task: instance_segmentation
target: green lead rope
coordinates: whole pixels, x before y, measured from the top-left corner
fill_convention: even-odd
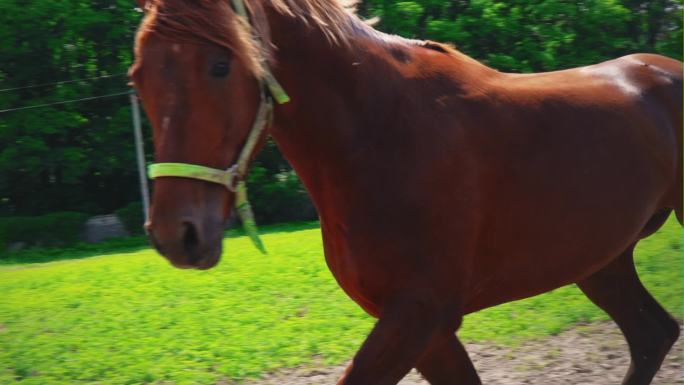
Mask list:
[[[260,238],[252,209],[247,197],[246,183],[241,179],[236,186],[235,195],[235,207],[243,225],[244,230],[255,246],[262,254],[268,254],[263,243]]]

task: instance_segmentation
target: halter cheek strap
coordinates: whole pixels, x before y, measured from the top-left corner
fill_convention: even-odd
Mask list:
[[[248,200],[245,179],[247,169],[255,147],[266,128],[272,122],[273,110],[273,100],[280,104],[289,102],[289,97],[282,87],[271,73],[265,60],[261,60],[265,74],[259,79],[260,101],[256,116],[249,134],[235,164],[225,170],[187,163],[159,163],[151,164],[148,169],[149,178],[153,179],[163,177],[178,177],[194,179],[222,185],[235,194],[235,208],[242,222],[245,232],[250,238],[258,250],[265,254],[266,250],[259,236],[258,231],[251,206]],[[247,27],[251,27],[245,8],[243,0],[233,0],[233,5],[237,14],[244,20]]]

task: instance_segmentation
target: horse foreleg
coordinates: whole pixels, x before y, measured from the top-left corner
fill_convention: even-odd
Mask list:
[[[451,335],[444,341],[437,342],[430,347],[427,352],[420,360],[416,366],[417,369],[431,385],[481,385],[480,379],[464,347],[455,335]]]
[[[679,325],[656,301],[642,285],[635,270],[632,253],[635,246],[631,246],[628,250],[606,267],[578,284],[584,293],[596,304],[609,314],[618,325],[623,333],[629,345],[631,356],[631,364],[622,385],[649,385],[669,350],[678,337],[679,333]]]
[[[425,354],[428,347],[436,341],[447,339],[449,335],[453,334],[460,324],[461,318],[456,306],[437,305],[417,299],[403,299],[385,307],[378,321],[345,373],[337,385],[395,385],[414,367],[419,359]]]

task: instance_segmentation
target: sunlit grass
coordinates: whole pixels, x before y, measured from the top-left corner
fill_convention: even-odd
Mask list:
[[[228,257],[215,269],[201,272],[176,270],[151,250],[47,263],[0,266],[0,383],[43,384],[135,384],[139,383],[212,384],[221,379],[237,379],[256,376],[267,370],[310,363],[314,358],[330,364],[343,362],[351,357],[374,323],[338,287],[325,265],[319,229],[298,230],[285,226],[263,236],[270,253],[267,257],[259,255],[244,237],[228,239],[225,245]],[[490,309],[467,317],[460,335],[466,340],[489,340],[506,343],[556,333],[578,322],[606,319],[575,287],[568,287],[534,298]],[[643,279],[655,295],[675,314],[682,314],[682,281],[681,229],[672,219],[658,234],[640,244],[637,260]]]

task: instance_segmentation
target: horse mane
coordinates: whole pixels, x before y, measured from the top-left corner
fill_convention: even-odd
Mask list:
[[[375,30],[358,18],[355,13],[356,0],[243,0],[250,14],[250,25],[246,25],[235,13],[229,0],[147,0],[145,16],[138,31],[136,48],[151,32],[173,41],[197,43],[213,43],[228,49],[257,77],[264,73],[264,61],[272,61],[274,47],[272,43],[264,9],[266,1],[274,10],[283,15],[298,19],[310,27],[320,30],[332,45],[349,45],[351,38],[359,34],[376,37],[385,42],[394,42],[418,46],[450,54],[458,53],[452,46],[429,41],[406,39],[392,35],[387,35]]]
[[[338,44],[344,44],[348,43],[351,32],[357,28],[360,21],[355,14],[355,10],[356,0],[271,0],[271,4],[279,13],[300,19],[306,24],[319,29],[331,43]],[[249,3],[257,2],[260,0],[245,0]]]

